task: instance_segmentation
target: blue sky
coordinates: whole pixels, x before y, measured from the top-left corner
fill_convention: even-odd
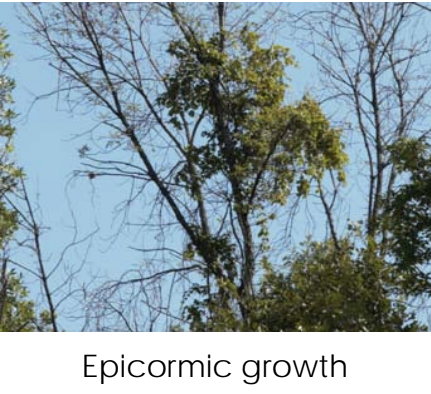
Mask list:
[[[72,181],[72,172],[81,167],[78,152],[84,141],[72,137],[91,128],[95,122],[88,116],[72,115],[64,110],[58,110],[59,105],[55,96],[35,101],[36,97],[44,95],[55,90],[57,81],[56,73],[42,60],[37,60],[40,56],[39,50],[30,44],[23,32],[24,28],[17,17],[17,10],[20,4],[0,3],[0,25],[8,30],[9,36],[9,45],[14,57],[7,71],[16,81],[17,87],[14,93],[15,109],[19,116],[16,126],[15,153],[17,163],[24,168],[28,181],[28,188],[35,201],[39,201],[41,222],[48,228],[43,239],[43,251],[51,266],[58,260],[61,252],[72,240],[74,234],[72,230],[73,220],[70,207],[73,207],[73,214],[78,224],[78,238],[83,238],[97,228],[101,228],[95,237],[87,259],[88,263],[78,280],[85,282],[93,274],[112,275],[116,276],[121,270],[116,271],[114,262],[128,260],[137,261],[136,254],[129,249],[131,242],[117,242],[111,247],[110,237],[112,233],[112,217],[111,213],[121,194],[121,188],[114,187],[112,182],[98,182],[97,189],[86,179]],[[81,247],[71,250],[65,260],[66,265],[75,265],[84,260],[85,244]],[[60,272],[54,279],[54,285],[60,283],[65,273]],[[79,324],[67,322],[67,329],[79,329]],[[31,277],[26,276],[32,288]]]

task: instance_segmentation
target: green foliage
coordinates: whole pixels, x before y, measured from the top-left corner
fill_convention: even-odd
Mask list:
[[[13,105],[12,91],[14,87],[14,81],[4,74],[3,70],[6,68],[8,62],[12,56],[6,43],[7,35],[5,31],[0,28],[0,143],[0,186],[1,184],[0,197],[7,191],[12,189],[16,184],[16,179],[20,172],[10,161],[9,157],[13,150],[12,138],[16,129],[10,123],[16,116],[10,105]]]
[[[187,162],[177,176],[176,181],[189,191],[196,200],[203,198],[199,193],[201,185],[215,179],[226,178],[232,193],[233,210],[241,222],[245,242],[264,253],[270,251],[270,238],[268,222],[275,219],[274,213],[266,211],[267,205],[284,205],[292,193],[306,197],[314,180],[321,180],[327,170],[332,169],[339,173],[339,178],[344,179],[343,167],[347,161],[340,130],[332,128],[318,104],[308,95],[295,104],[285,104],[289,87],[285,69],[296,64],[288,49],[279,45],[264,47],[260,44],[261,38],[250,24],[235,33],[224,30],[210,37],[193,32],[183,39],[171,42],[168,52],[175,60],[175,68],[165,77],[166,91],[157,99],[160,110],[166,113],[171,125],[180,132],[199,121],[204,129],[199,136],[198,142],[187,147]],[[215,237],[200,233],[198,227],[194,246],[188,245],[184,256],[189,259],[201,255],[207,259],[210,286],[195,286],[192,291],[197,297],[185,312],[194,329],[229,330],[246,329],[238,319],[239,311],[249,309],[251,300],[247,300],[238,281],[238,275],[247,264],[250,273],[258,263],[253,256],[241,257],[237,247],[232,241],[232,234],[219,234]],[[253,214],[257,238],[253,236],[250,222]]]
[[[430,146],[422,140],[406,139],[391,147],[395,163],[408,179],[405,183],[398,187],[392,195],[388,196],[388,207],[385,224],[391,236],[390,241],[390,253],[394,260],[394,265],[403,284],[404,290],[408,295],[430,294],[431,288],[431,273],[429,269],[431,257],[431,161]]]
[[[35,307],[34,302],[29,299],[28,291],[22,283],[21,279],[13,272],[9,272],[5,279],[6,289],[2,289],[2,294],[0,294],[0,303],[3,307],[0,323],[0,332],[23,332],[48,331],[50,326],[50,320],[49,316],[46,312],[42,312],[40,316],[36,316]]]
[[[338,170],[343,179],[343,166],[347,160],[340,138],[340,130],[332,129],[319,106],[311,97],[307,96],[297,104],[289,105],[284,104],[288,87],[288,80],[285,74],[286,67],[294,65],[294,60],[287,48],[277,45],[266,48],[259,45],[260,37],[247,26],[236,36],[224,30],[222,45],[218,34],[207,39],[194,37],[189,41],[173,41],[168,51],[177,61],[175,71],[165,77],[167,89],[160,97],[158,102],[168,113],[172,125],[179,129],[183,128],[182,118],[193,122],[200,113],[205,113],[209,128],[203,133],[203,145],[189,147],[190,160],[196,164],[200,171],[200,179],[207,179],[222,173],[239,185],[243,208],[248,213],[266,202],[284,204],[292,191],[294,180],[299,178],[297,192],[305,196],[309,189],[305,184],[315,178],[321,178],[328,168]],[[180,178],[188,187],[192,187],[186,167]],[[226,47],[222,51],[220,45]]]
[[[397,6],[392,17],[378,19],[383,8],[337,7],[340,12],[354,17],[350,23],[338,25],[336,12],[324,13],[318,27],[307,25],[307,34],[321,36],[332,49],[323,56],[313,51],[330,80],[326,96],[347,106],[337,115],[354,132],[348,139],[366,150],[353,150],[362,168],[353,168],[368,176],[364,185],[354,189],[355,204],[361,188],[365,197],[351,213],[356,216],[366,203],[364,225],[342,234],[344,211],[339,209],[344,196],[339,186],[347,181],[344,169],[347,162],[342,130],[333,127],[318,102],[308,95],[297,101],[291,100],[289,72],[297,65],[289,49],[262,36],[270,25],[248,23],[261,18],[248,9],[244,14],[223,3],[208,4],[201,8],[172,3],[136,4],[103,3],[67,5],[61,4],[25,6],[28,24],[37,43],[48,53],[60,75],[60,90],[73,108],[82,104],[92,109],[112,134],[93,139],[103,160],[99,160],[86,144],[80,151],[82,157],[91,160],[87,177],[118,176],[132,181],[133,199],[127,199],[127,208],[145,191],[145,201],[143,225],[156,233],[157,251],[151,250],[151,262],[162,261],[164,266],[143,281],[149,288],[173,273],[172,287],[180,276],[188,286],[181,303],[185,325],[171,330],[188,329],[199,331],[413,331],[422,329],[406,305],[412,296],[430,294],[431,222],[431,156],[425,142],[402,137],[415,133],[426,96],[417,90],[409,72],[411,60],[421,57],[397,38],[407,14]],[[285,267],[274,266],[279,256],[272,247],[298,200],[317,197],[322,205],[330,240],[304,242],[300,252],[288,256]],[[15,168],[10,162],[13,113],[10,109],[13,81],[2,76],[2,138],[6,140],[1,170],[4,185],[14,188]],[[0,205],[2,243],[13,235],[15,218],[5,205]],[[342,30],[362,36],[349,52],[350,42],[339,38]],[[171,259],[165,252],[172,242],[176,248],[183,238],[183,249]],[[8,290],[17,294],[10,304],[26,297],[18,285]],[[4,44],[0,50],[6,60],[11,55]],[[121,305],[126,305],[125,292],[118,290]],[[124,320],[127,315],[119,308],[115,310]],[[384,16],[392,14],[391,8],[384,8]]]
[[[22,175],[21,170],[15,166],[10,156],[13,151],[13,146],[12,142],[15,131],[12,122],[16,115],[10,107],[13,103],[12,92],[15,83],[2,72],[6,67],[12,55],[6,43],[7,35],[5,31],[0,28],[0,249],[2,257],[0,261],[0,331],[27,331],[46,330],[48,322],[48,316],[43,312],[41,316],[36,317],[34,302],[28,299],[28,292],[18,275],[7,269],[8,262],[7,249],[9,243],[18,227],[16,212],[8,207],[5,198],[11,196],[16,189],[18,180]]]
[[[0,29],[0,247],[2,248],[17,228],[15,213],[8,210],[4,203],[4,196],[13,190],[16,185],[18,171],[11,160],[10,155],[13,150],[12,139],[15,130],[11,123],[15,115],[9,106],[13,103],[12,96],[12,92],[14,85],[13,81],[2,72],[6,67],[8,61],[12,56],[7,46],[6,42],[7,36],[4,30]]]
[[[338,248],[330,241],[324,243],[314,242],[305,243],[303,251],[290,259],[287,274],[276,272],[270,269],[266,273],[260,291],[260,297],[256,303],[256,314],[255,319],[256,329],[267,331],[414,331],[423,329],[415,320],[413,315],[407,313],[402,298],[397,295],[397,286],[392,270],[372,251],[353,247],[354,239],[343,239]]]

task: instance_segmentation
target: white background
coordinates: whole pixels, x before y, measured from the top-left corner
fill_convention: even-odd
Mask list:
[[[431,386],[429,379],[431,368],[431,337],[426,333],[405,334],[401,333],[166,333],[28,333],[1,333],[0,338],[0,388],[2,393],[92,393],[188,393],[228,394],[243,393],[265,393],[271,389],[271,394],[286,393],[365,393],[369,394],[427,392]],[[230,370],[233,374],[227,378],[152,378],[147,375],[141,378],[119,377],[107,379],[104,385],[100,385],[100,378],[84,378],[84,354],[97,354],[98,358],[91,358],[90,364],[99,364],[101,359],[113,359],[120,362],[123,353],[125,360],[140,359],[147,363],[154,359],[168,360],[173,359],[207,360],[210,353],[213,362],[220,358],[231,361]],[[316,360],[324,355],[330,360],[331,354],[347,363],[347,377],[321,378],[320,362],[314,378],[298,377],[276,378],[271,374],[254,385],[247,385],[243,382],[242,365],[247,359],[262,360]],[[341,376],[341,366],[334,371]],[[89,372],[98,372],[98,368],[91,368]],[[222,364],[220,370],[226,370],[226,364]],[[330,366],[327,362],[327,370],[330,376]]]

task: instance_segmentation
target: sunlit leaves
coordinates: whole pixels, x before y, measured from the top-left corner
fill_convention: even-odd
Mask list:
[[[285,67],[294,65],[294,61],[287,48],[276,45],[265,48],[261,46],[259,35],[252,31],[252,26],[247,26],[235,37],[224,31],[224,51],[220,51],[218,35],[207,39],[196,37],[191,42],[179,41],[171,42],[168,53],[176,59],[174,71],[165,77],[167,89],[159,98],[159,104],[167,109],[171,124],[179,130],[183,126],[182,119],[194,117],[197,111],[206,114],[205,130],[202,134],[202,147],[190,147],[191,159],[198,165],[205,179],[221,173],[240,184],[245,204],[250,201],[248,208],[251,212],[256,206],[266,202],[284,204],[293,187],[294,180],[301,176],[299,194],[306,195],[309,189],[305,183],[321,177],[327,169],[336,169],[340,174],[340,178],[344,180],[343,167],[347,160],[341,140],[340,131],[332,128],[317,103],[308,95],[298,103],[285,105],[288,84]],[[221,121],[220,112],[224,115]]]
[[[166,90],[158,97],[158,104],[176,130],[185,133],[196,125],[196,114],[201,114],[201,126],[196,143],[186,148],[187,160],[177,175],[176,181],[189,190],[194,198],[199,199],[199,187],[213,179],[225,179],[229,187],[234,212],[244,224],[255,216],[256,233],[253,248],[264,255],[270,251],[270,234],[268,222],[275,219],[273,212],[266,212],[265,207],[286,204],[290,195],[294,194],[305,197],[309,194],[314,181],[321,180],[327,170],[334,170],[339,173],[339,179],[344,179],[343,169],[347,159],[341,139],[341,131],[332,127],[316,101],[308,95],[298,102],[288,103],[288,79],[286,72],[295,62],[288,49],[279,45],[262,46],[260,36],[249,23],[237,32],[221,31],[209,37],[195,31],[186,38],[172,41],[167,52],[173,59],[174,66],[164,78]],[[220,297],[235,299],[241,292],[234,284],[239,267],[244,263],[230,238],[221,234],[214,237],[198,236],[199,243],[212,258],[219,270],[212,269],[209,274],[215,280],[219,294],[214,296],[220,301]],[[205,304],[212,312],[212,322],[218,321],[218,326],[210,329],[241,329],[241,324],[233,318],[237,312],[215,308],[210,297],[203,301],[195,301],[188,309],[188,315],[195,327],[201,327],[202,316],[206,314]],[[195,250],[188,247],[183,255],[188,259],[196,257]],[[244,307],[245,299],[238,299],[238,304]],[[232,304],[222,304],[225,309]],[[253,242],[250,235],[246,242]]]

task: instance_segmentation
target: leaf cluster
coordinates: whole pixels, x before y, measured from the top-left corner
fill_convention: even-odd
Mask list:
[[[425,329],[417,323],[413,314],[407,312],[402,297],[397,296],[393,271],[373,251],[355,247],[352,239],[344,238],[337,249],[332,241],[322,242],[307,242],[302,252],[287,261],[287,274],[269,269],[264,276],[260,291],[260,297],[256,303],[256,324],[259,329],[266,331],[413,331]]]

